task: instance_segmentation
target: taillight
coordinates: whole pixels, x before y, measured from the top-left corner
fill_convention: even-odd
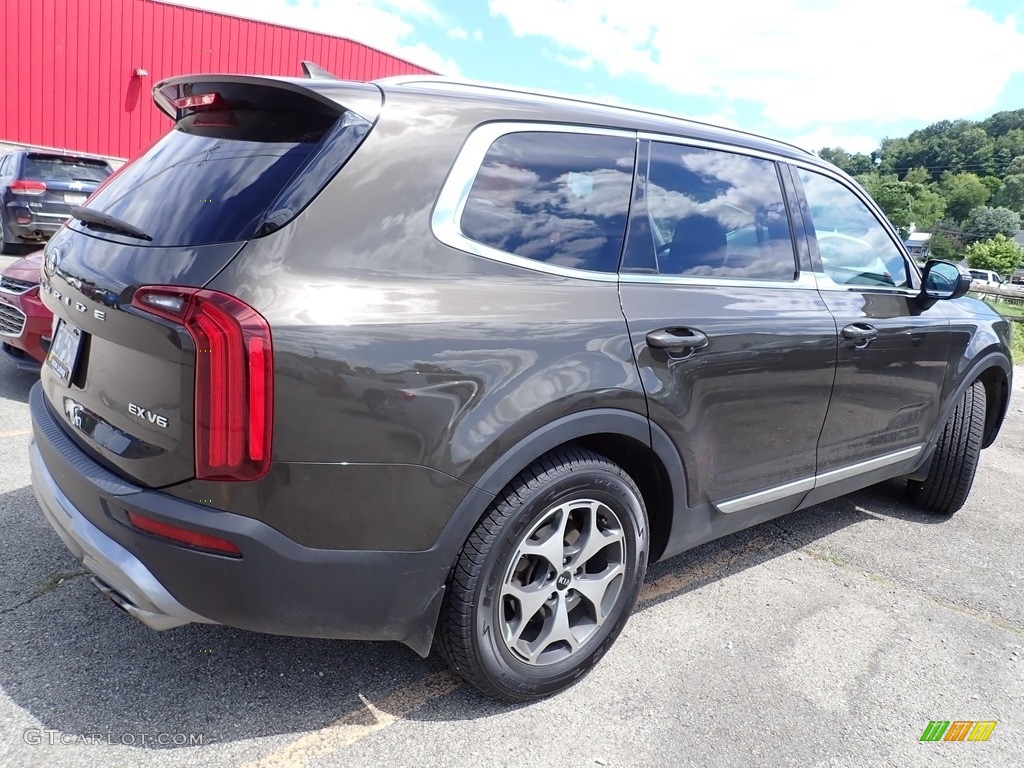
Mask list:
[[[196,351],[195,384],[195,473],[197,479],[232,481],[254,480],[264,476],[269,469],[272,441],[273,405],[273,360],[270,327],[262,316],[242,301],[228,294],[202,289],[168,286],[143,286],[136,291],[132,301],[135,308],[182,324],[192,338]]]
[[[242,553],[234,543],[226,539],[158,521],[129,511],[126,515],[133,526],[143,531],[189,547],[200,549],[234,557],[240,557]]]
[[[10,191],[15,194],[26,195],[40,195],[46,192],[47,187],[45,183],[41,181],[19,179],[12,182],[9,186]]]

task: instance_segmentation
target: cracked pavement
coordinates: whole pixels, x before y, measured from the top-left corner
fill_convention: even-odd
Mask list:
[[[965,508],[951,519],[922,514],[906,504],[896,484],[883,485],[791,515],[707,545],[651,568],[639,605],[619,640],[590,676],[561,696],[528,706],[499,706],[461,685],[435,656],[425,661],[401,645],[290,639],[207,626],[154,633],[124,615],[100,596],[42,518],[29,486],[27,394],[33,378],[0,363],[0,768],[118,766],[361,766],[365,765],[722,766],[1006,766],[1019,764],[1024,751],[1024,514],[1024,369],[1018,367],[1009,419],[996,445],[984,452],[972,496]],[[920,743],[929,720],[998,720],[998,725],[985,743]],[[156,743],[161,735],[200,735],[202,744]]]

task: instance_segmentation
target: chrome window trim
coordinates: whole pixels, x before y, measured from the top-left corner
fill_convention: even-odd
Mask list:
[[[818,290],[836,293],[878,293],[902,295],[911,299],[920,295],[920,291],[912,288],[878,285],[843,285],[836,283],[828,274],[821,272],[815,272]]]
[[[721,513],[730,514],[803,493],[854,477],[861,474],[912,459],[920,454],[924,448],[924,443],[863,461],[837,469],[792,481],[744,496],[721,502],[714,502],[714,506]]]
[[[723,151],[750,156],[774,162],[791,162],[790,158],[785,155],[768,152],[764,150],[741,145],[671,134],[666,134],[649,131],[641,131],[637,133],[639,139],[655,142],[676,144],[711,150]]]
[[[462,251],[507,264],[545,273],[602,282],[619,282],[618,272],[599,272],[554,265],[505,252],[473,240],[462,233],[459,223],[471,189],[486,153],[494,142],[504,136],[516,133],[558,133],[620,137],[636,142],[636,131],[590,127],[578,125],[532,122],[495,122],[479,126],[470,133],[458,155],[439,193],[431,218],[431,228],[435,237],[444,244]],[[630,174],[634,175],[635,169],[631,169]]]
[[[796,280],[788,281],[761,280],[752,278],[717,278],[709,276],[679,276],[646,274],[642,273],[621,272],[618,277],[622,283],[642,284],[646,283],[685,286],[716,287],[739,287],[748,288],[817,290],[817,283],[815,274],[810,272],[801,272]]]

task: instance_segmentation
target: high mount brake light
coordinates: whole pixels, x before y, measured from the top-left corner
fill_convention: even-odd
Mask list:
[[[185,96],[172,101],[173,106],[178,110],[208,108],[213,107],[224,107],[224,101],[220,94],[212,92],[210,93],[200,94]]]
[[[193,340],[196,352],[195,384],[195,473],[198,480],[245,481],[259,479],[269,470],[272,442],[273,406],[273,359],[270,329],[265,319],[241,300],[227,294],[209,290],[174,286],[143,286],[136,291],[132,301],[134,308],[182,324]]]

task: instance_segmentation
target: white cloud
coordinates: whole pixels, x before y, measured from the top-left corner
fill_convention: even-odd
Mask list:
[[[356,40],[440,73],[453,76],[459,76],[459,68],[453,60],[442,55],[425,44],[416,41],[415,28],[409,19],[440,26],[446,23],[445,16],[426,0],[292,0],[286,3],[281,0],[245,0],[244,4],[231,0],[160,0],[165,2],[275,23]]]
[[[963,0],[904,1],[900,0],[834,0],[828,3],[793,0],[729,3],[671,3],[655,0],[490,0],[491,15],[505,17],[515,35],[544,37],[558,46],[562,54],[578,62],[590,57],[613,75],[636,74],[679,94],[759,104],[768,120],[793,132],[809,127],[859,120],[888,121],[911,119],[922,122],[983,112],[993,104],[1013,73],[1024,71],[1024,36],[1013,17],[1001,24]]]
[[[448,37],[458,40],[465,40],[468,38],[468,34],[466,30],[460,27],[453,28],[447,33]]]
[[[589,71],[594,65],[594,60],[592,56],[586,55],[576,57],[567,55],[560,53],[553,53],[545,50],[545,54],[559,63],[568,67],[580,69],[584,71]]]
[[[483,42],[483,33],[481,29],[476,29],[473,33],[473,40],[476,42]]]
[[[812,132],[799,135],[788,140],[793,144],[813,152],[826,148],[840,147],[849,152],[858,152],[869,154],[879,147],[879,139],[863,134],[854,134],[838,133],[830,126],[821,126]]]

